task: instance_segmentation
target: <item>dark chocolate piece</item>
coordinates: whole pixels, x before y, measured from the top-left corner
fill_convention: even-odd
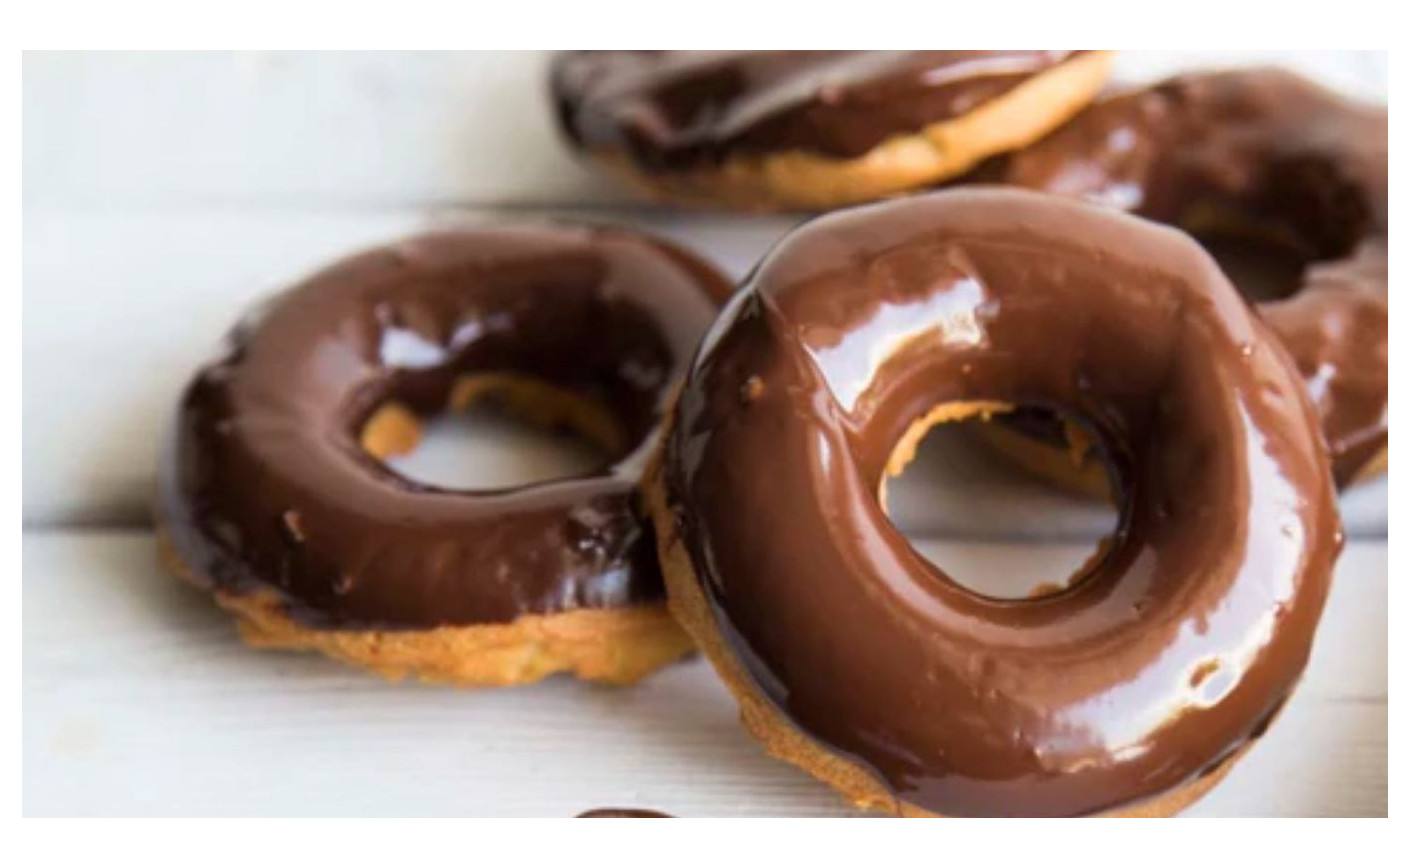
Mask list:
[[[672,815],[647,809],[621,808],[600,808],[586,811],[578,815],[577,818],[672,818]]]

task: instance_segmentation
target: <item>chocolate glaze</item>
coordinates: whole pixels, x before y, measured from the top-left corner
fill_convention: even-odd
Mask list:
[[[621,231],[545,225],[437,231],[345,259],[274,299],[233,330],[220,357],[200,370],[183,394],[160,477],[158,512],[180,559],[199,575],[228,591],[277,590],[295,616],[312,626],[385,628],[508,622],[519,616],[659,600],[664,593],[651,545],[634,510],[633,488],[653,442],[665,398],[729,286],[714,270],[675,247]],[[449,490],[409,481],[366,453],[359,444],[360,427],[377,407],[393,399],[426,414],[442,410],[456,375],[477,371],[524,373],[595,398],[611,410],[627,434],[628,450],[595,473],[520,488],[477,492]]]
[[[1319,408],[1338,480],[1345,483],[1388,444],[1387,110],[1351,102],[1289,73],[1270,69],[1183,76],[1146,89],[1111,97],[1089,108],[1055,134],[1011,158],[999,174],[1008,183],[1085,198],[1185,228],[1194,233],[1249,233],[1281,243],[1308,264],[1298,287],[1289,297],[1260,304],[1259,309],[1294,357]]]
[[[578,815],[577,818],[672,818],[672,815],[651,810],[645,809],[619,808],[600,808],[586,811]]]
[[[973,188],[835,212],[796,229],[769,254],[710,331],[685,383],[665,449],[664,482],[679,531],[722,635],[763,695],[808,736],[875,772],[902,800],[942,814],[1073,815],[1099,812],[1152,798],[1214,769],[1252,739],[1294,688],[1306,661],[1342,537],[1313,410],[1286,356],[1201,248],[1181,232],[1074,201],[1009,189]],[[996,600],[965,589],[912,549],[883,513],[876,494],[890,450],[910,424],[938,404],[977,400],[1044,406],[1082,418],[1101,436],[1121,492],[1118,530],[1070,589],[1033,600]]]
[[[581,51],[561,53],[552,64],[551,88],[562,128],[577,145],[588,150],[621,150],[646,168],[677,168],[718,163],[735,154],[796,150],[844,158],[859,156],[893,135],[916,132],[927,125],[960,116],[1080,52],[1064,51]]]

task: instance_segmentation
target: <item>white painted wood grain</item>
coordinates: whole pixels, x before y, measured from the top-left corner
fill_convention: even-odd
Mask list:
[[[23,807],[26,815],[333,815],[566,816],[601,805],[642,805],[688,816],[848,815],[849,810],[822,785],[764,755],[736,724],[734,705],[703,660],[676,666],[631,690],[595,689],[562,678],[524,689],[475,691],[382,682],[315,656],[252,651],[239,644],[230,621],[201,594],[160,573],[147,532],[28,534],[24,544]],[[1387,808],[1386,547],[1363,542],[1346,549],[1305,684],[1266,737],[1213,794],[1189,813],[1197,815],[1385,815]],[[1071,557],[1070,547],[937,544],[923,546],[929,555],[957,570],[1001,569]]]
[[[113,53],[27,54],[24,63],[24,185],[27,205],[139,206],[236,205],[267,208],[321,206],[367,207],[467,201],[482,204],[621,200],[621,194],[578,163],[559,142],[551,117],[542,52],[371,52],[365,53],[197,52],[177,54]]]
[[[576,162],[559,140],[553,127],[545,81],[545,56],[542,52],[318,53],[161,53],[26,54],[23,65],[25,202],[27,206],[179,207],[218,205],[263,208],[408,206],[428,203],[509,204],[621,203],[624,195]],[[1383,100],[1387,91],[1387,58],[1384,52],[1229,51],[1127,52],[1119,54],[1115,76],[1126,82],[1147,81],[1188,67],[1284,63],[1351,93]]]

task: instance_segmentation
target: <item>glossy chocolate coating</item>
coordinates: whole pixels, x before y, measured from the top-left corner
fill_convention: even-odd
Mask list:
[[[182,562],[227,591],[276,590],[292,614],[312,626],[406,628],[508,622],[519,616],[660,600],[663,590],[651,540],[635,512],[633,490],[656,433],[663,405],[729,286],[715,271],[677,248],[623,231],[545,225],[436,231],[343,260],[272,300],[233,331],[221,356],[197,372],[180,402],[173,437],[160,473],[159,516]],[[392,399],[428,415],[443,409],[456,376],[474,371],[523,373],[595,398],[611,410],[626,434],[627,451],[593,474],[511,489],[475,492],[448,490],[407,480],[368,454],[358,442],[362,424],[378,406]]]
[[[1299,681],[1342,538],[1314,412],[1287,357],[1201,248],[1179,231],[1075,201],[1013,189],[955,190],[836,212],[806,224],[779,243],[713,326],[686,379],[668,440],[663,474],[667,501],[722,636],[764,696],[809,737],[870,769],[907,803],[946,815],[1081,815],[1148,800],[1211,771],[1259,734]],[[891,449],[911,423],[937,405],[978,400],[1045,406],[1082,418],[1101,436],[1121,491],[1119,529],[1070,589],[1034,600],[996,600],[963,588],[913,550],[884,514],[876,493]]]
[[[1292,74],[1274,69],[1182,76],[1147,89],[1111,97],[1091,107],[1053,135],[1013,157],[1000,174],[1007,183],[1081,197],[1199,232],[1250,232],[1283,244],[1307,264],[1299,287],[1289,297],[1260,304],[1258,308],[1295,359],[1317,404],[1339,482],[1347,482],[1388,444],[1387,160],[1387,110],[1353,103]]]
[[[732,155],[794,150],[842,158],[858,157],[893,135],[917,132],[926,125],[958,117],[1078,53],[1067,51],[582,51],[561,53],[554,61],[550,82],[562,129],[585,150],[623,151],[647,168],[680,168],[721,162]]]
[[[578,815],[577,818],[673,818],[668,814],[647,809],[621,808],[600,808],[586,811]]]

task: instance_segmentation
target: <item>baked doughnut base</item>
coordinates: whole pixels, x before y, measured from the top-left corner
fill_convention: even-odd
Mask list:
[[[219,590],[213,593],[218,604],[235,615],[242,638],[255,648],[318,651],[334,659],[367,669],[393,681],[412,675],[423,681],[468,686],[508,686],[531,683],[558,672],[568,672],[582,679],[616,685],[630,685],[691,651],[694,646],[662,605],[642,605],[606,610],[581,610],[545,615],[526,615],[506,624],[448,626],[422,630],[328,630],[311,628],[292,619],[274,591],[240,594]],[[210,589],[212,583],[179,559],[163,531],[159,530],[159,555],[165,567],[175,575],[199,587]]]
[[[777,707],[765,697],[728,646],[717,627],[667,497],[662,465],[664,450],[659,450],[643,481],[645,501],[656,530],[657,545],[666,582],[670,610],[712,664],[738,703],[744,727],[771,756],[795,765],[839,792],[856,807],[906,817],[930,817],[941,816],[898,797],[882,780],[861,765],[832,752],[791,724]],[[1214,787],[1253,743],[1249,743],[1202,776],[1157,797],[1099,815],[1109,817],[1167,817],[1179,813]],[[995,406],[947,405],[918,420],[902,439],[889,465],[899,471],[909,458],[897,456],[908,443],[911,454],[927,428],[941,421],[952,421],[969,415],[993,413]]]
[[[649,198],[680,205],[728,208],[753,211],[830,208],[892,196],[959,176],[990,156],[1023,148],[1057,128],[1094,99],[1106,81],[1114,53],[1095,51],[1075,58],[1036,75],[1011,90],[958,117],[933,124],[912,133],[896,135],[855,158],[835,158],[799,150],[733,157],[716,167],[660,172],[645,171],[616,151],[598,151],[592,155],[613,174]]]

